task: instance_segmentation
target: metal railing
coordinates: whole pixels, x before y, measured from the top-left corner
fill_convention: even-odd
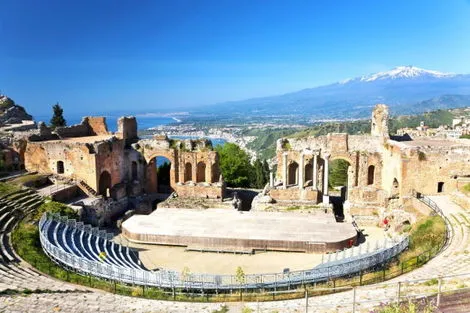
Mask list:
[[[419,192],[416,191],[416,190],[412,190],[412,195],[421,202],[423,203],[431,209],[434,213],[438,215],[444,220],[445,224],[446,237],[442,248],[441,251],[447,248],[450,243],[452,238],[453,238],[453,228],[448,218],[443,212],[442,210],[433,200]]]
[[[71,227],[75,227],[79,230],[90,231],[93,236],[100,235],[104,240],[109,240],[109,235],[105,235],[102,231],[97,231],[81,225],[74,220],[69,220],[54,214],[44,214],[39,222],[40,238],[43,249],[50,258],[61,265],[85,275],[92,275],[109,280],[117,281],[128,284],[174,289],[197,290],[247,290],[287,288],[327,281],[346,276],[350,276],[372,268],[386,264],[407,248],[409,244],[409,237],[400,237],[393,240],[385,240],[382,245],[378,245],[374,249],[358,247],[327,255],[325,262],[311,269],[281,273],[251,274],[241,276],[231,275],[197,274],[190,274],[167,270],[152,271],[136,268],[116,266],[102,262],[89,260],[77,255],[67,252],[64,248],[49,241],[47,232],[56,230],[48,228],[52,220],[61,223],[66,223]]]

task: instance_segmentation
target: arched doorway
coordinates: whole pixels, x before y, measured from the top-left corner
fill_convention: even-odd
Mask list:
[[[444,190],[444,182],[438,182],[437,191],[438,193],[442,193]]]
[[[103,171],[100,176],[99,180],[99,184],[98,193],[103,196],[106,197],[110,196],[109,195],[109,191],[111,187],[111,176],[109,172],[107,171]]]
[[[298,176],[299,168],[298,164],[294,161],[295,162],[290,163],[288,167],[288,185],[294,185],[298,184]]]
[[[206,176],[205,174],[206,170],[206,164],[203,162],[199,162],[197,165],[197,174],[196,181],[199,182],[205,182]]]
[[[172,192],[171,187],[171,180],[170,176],[171,170],[171,163],[169,159],[165,157],[161,156],[159,156],[155,158],[156,173],[157,179],[157,192],[159,193],[163,193],[168,194]]]
[[[305,165],[305,183],[308,183],[308,186],[312,185],[313,180],[313,167],[312,163],[309,163]],[[310,182],[311,180],[312,182]]]
[[[56,167],[58,175],[59,174],[63,174],[64,172],[64,162],[62,161],[57,161]]]
[[[398,178],[394,178],[392,185],[392,189],[391,196],[393,198],[398,198],[399,196],[399,183],[397,179]]]
[[[329,162],[329,180],[328,178],[329,183],[329,187],[335,188],[336,187],[340,187],[342,186],[347,187],[348,185],[348,170],[351,164],[346,160],[342,159],[334,159]]]
[[[350,162],[344,159],[339,158],[329,160],[328,167],[328,186],[324,186],[329,189],[330,201],[333,205],[336,221],[344,221],[344,203],[347,199],[348,195],[348,191],[349,171],[351,166]]]
[[[184,182],[192,181],[192,164],[189,162],[188,161],[185,165],[184,176]]]
[[[375,167],[374,165],[370,165],[368,168],[368,176],[367,183],[368,185],[372,185],[374,184],[375,172]]]

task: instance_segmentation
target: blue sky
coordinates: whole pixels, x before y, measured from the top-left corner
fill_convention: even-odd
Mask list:
[[[424,68],[459,73],[470,73],[470,0],[411,0],[299,1],[253,0],[171,1],[155,0],[124,1],[0,0],[0,90],[37,115],[49,114],[51,105],[59,101],[67,113],[91,113],[117,110],[131,113],[139,111],[157,112],[233,100],[286,93],[392,68],[399,65],[412,65]]]

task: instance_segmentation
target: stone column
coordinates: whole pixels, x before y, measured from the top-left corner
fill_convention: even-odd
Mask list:
[[[299,166],[299,170],[298,183],[299,189],[303,189],[304,183],[304,170],[305,172],[304,163],[304,155],[302,152],[300,155]]]
[[[318,186],[318,159],[318,155],[316,152],[313,157],[313,171],[312,182],[312,186],[313,190],[317,190]]]
[[[284,153],[283,156],[283,186],[285,190],[287,187],[288,174],[287,167],[287,153]]]
[[[325,154],[324,157],[324,173],[323,192],[323,202],[324,204],[328,204],[329,203],[328,186],[328,179],[329,163],[329,159],[330,155],[329,154]]]
[[[273,172],[270,172],[269,177],[270,175],[270,187],[273,188],[274,188],[274,177]]]

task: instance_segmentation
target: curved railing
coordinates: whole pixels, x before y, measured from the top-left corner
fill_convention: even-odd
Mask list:
[[[240,276],[228,275],[200,274],[185,274],[174,271],[164,270],[155,271],[117,266],[97,261],[90,260],[66,251],[61,247],[55,245],[49,241],[48,236],[49,226],[53,220],[59,223],[67,223],[71,228],[78,224],[73,220],[68,220],[54,214],[46,214],[42,216],[39,224],[40,234],[40,239],[43,249],[50,258],[61,265],[86,275],[92,275],[106,279],[113,280],[129,284],[167,288],[178,288],[198,290],[221,290],[244,289],[273,289],[315,283],[354,274],[386,263],[407,248],[409,243],[409,237],[403,237],[392,240],[385,240],[382,246],[378,246],[373,249],[366,248],[361,251],[361,247],[345,250],[339,253],[329,254],[327,261],[311,269],[281,273],[263,274],[252,274]],[[93,232],[93,235],[100,235],[104,240],[108,240],[109,236],[102,233]]]
[[[443,245],[441,249],[441,251],[447,248],[450,243],[452,238],[453,238],[453,228],[448,218],[443,212],[442,210],[433,200],[419,192],[416,191],[416,190],[412,190],[412,195],[421,202],[425,204],[427,206],[444,220],[445,224],[446,237]]]

